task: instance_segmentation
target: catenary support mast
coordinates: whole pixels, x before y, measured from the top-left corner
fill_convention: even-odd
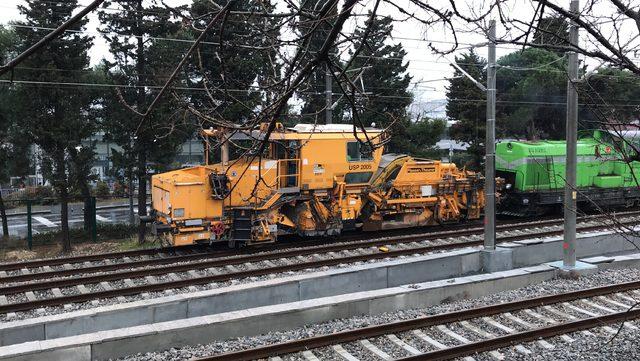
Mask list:
[[[564,232],[563,255],[563,266],[566,268],[573,268],[576,264],[576,223],[577,199],[576,184],[577,162],[577,131],[578,109],[578,96],[576,87],[576,83],[578,79],[578,53],[571,50],[568,54],[568,73],[569,78],[567,88],[567,107],[566,130],[566,172],[565,176],[566,182],[564,194]],[[571,20],[570,27],[570,43],[574,46],[578,46],[578,28],[575,22]],[[570,11],[577,16],[579,9],[579,4],[578,0],[572,0],[570,4]]]
[[[485,145],[486,149],[485,168],[485,214],[484,237],[484,250],[495,250],[495,239],[496,235],[495,224],[495,115],[496,93],[496,52],[495,48],[496,34],[496,25],[495,20],[491,20],[489,27],[487,77],[487,87],[486,91],[487,97],[486,122],[486,136]]]

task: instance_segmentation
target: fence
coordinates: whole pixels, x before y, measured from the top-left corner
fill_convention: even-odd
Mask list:
[[[61,235],[62,209],[59,198],[44,196],[36,192],[22,191],[9,194],[3,192],[3,196],[7,222],[8,238],[3,238],[0,244],[0,248],[31,248],[35,245],[55,244]],[[72,243],[88,241],[125,239],[135,235],[137,223],[137,199],[130,206],[129,199],[118,196],[86,197],[73,196],[68,203],[68,223]],[[0,237],[4,232],[0,228]]]

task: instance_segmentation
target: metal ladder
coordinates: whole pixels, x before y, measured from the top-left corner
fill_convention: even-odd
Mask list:
[[[557,189],[557,184],[556,173],[554,172],[555,168],[554,163],[554,157],[552,156],[545,156],[546,171],[548,176],[549,182],[549,188],[551,191],[552,187],[552,181],[553,183],[553,189]]]

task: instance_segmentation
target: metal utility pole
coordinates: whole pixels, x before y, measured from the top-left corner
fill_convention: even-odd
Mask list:
[[[576,83],[578,79],[578,53],[571,50],[568,54],[568,72],[569,78],[567,88],[567,107],[566,130],[566,170],[565,177],[566,181],[564,195],[564,220],[563,267],[568,268],[573,268],[576,264],[576,223],[577,199],[576,186],[577,158],[577,132],[578,110],[578,96],[576,87]],[[577,48],[578,42],[578,25],[573,21],[570,22],[570,43]],[[570,4],[570,10],[574,15],[578,15],[579,9],[579,0],[572,0]]]
[[[496,93],[496,51],[495,47],[496,35],[496,24],[495,20],[490,20],[489,27],[487,77],[487,87],[486,91],[487,97],[486,120],[486,136],[485,145],[486,149],[485,166],[485,208],[484,231],[484,249],[490,251],[495,249],[495,239],[496,235],[495,224],[495,115]]]
[[[330,67],[328,62],[326,66],[325,85],[326,104],[325,109],[325,117],[326,119],[325,124],[332,124],[332,105],[333,107],[332,100],[332,76]]]
[[[221,152],[221,161],[224,166],[228,165],[229,161],[229,141],[227,137],[226,138],[226,133],[222,132],[222,133],[219,139],[220,139],[221,144],[220,148]]]

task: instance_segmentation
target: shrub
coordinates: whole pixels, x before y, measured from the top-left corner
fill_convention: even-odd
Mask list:
[[[110,189],[107,183],[105,182],[99,181],[101,182],[98,182],[94,190],[94,193],[96,197],[101,198],[106,198],[110,196]]]
[[[137,226],[121,223],[123,224],[97,224],[97,241],[116,240],[122,240],[137,235]],[[59,242],[58,238],[60,237],[61,231],[56,231],[34,234],[33,237],[33,243],[36,245],[54,244]],[[81,228],[72,228],[69,230],[72,243],[77,243],[89,241],[91,240],[91,230],[86,231]]]

